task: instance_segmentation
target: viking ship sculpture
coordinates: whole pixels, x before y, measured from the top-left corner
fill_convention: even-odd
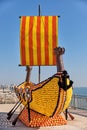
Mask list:
[[[24,105],[24,108],[14,120],[12,123],[14,126],[19,118],[26,126],[34,127],[45,126],[63,125],[67,123],[66,119],[60,114],[65,111],[69,106],[72,96],[72,86],[73,82],[71,81],[69,76],[67,72],[64,68],[63,59],[62,55],[64,54],[65,50],[65,48],[58,47],[58,16],[21,16],[20,19],[20,52],[21,66],[26,66],[26,70],[27,72],[25,81],[16,87],[14,88],[18,99],[19,100],[7,115],[8,115],[7,119],[9,120],[12,116],[17,108],[22,104]],[[57,73],[48,78],[47,79],[36,84],[30,81],[30,75],[32,68],[32,66],[51,66],[56,64],[57,68]]]

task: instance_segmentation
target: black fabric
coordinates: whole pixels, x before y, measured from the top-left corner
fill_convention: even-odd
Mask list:
[[[59,87],[64,89],[65,91],[71,87],[72,87],[73,81],[68,78],[70,77],[69,76],[67,72],[67,71],[64,70],[62,76],[62,82],[60,79],[58,83]],[[68,86],[67,83],[67,79],[69,79],[70,81],[70,82]]]

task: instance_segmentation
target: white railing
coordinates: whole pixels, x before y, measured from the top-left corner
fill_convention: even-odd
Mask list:
[[[87,110],[87,96],[81,95],[73,95],[70,106],[74,108],[74,109],[78,108],[79,109]]]

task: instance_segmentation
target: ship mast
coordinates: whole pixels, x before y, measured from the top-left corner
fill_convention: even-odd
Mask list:
[[[39,65],[38,72],[38,81],[40,84],[40,77],[41,71],[41,67]],[[40,15],[40,11],[41,13],[40,9],[40,5],[39,6],[38,11],[39,13],[39,17]]]

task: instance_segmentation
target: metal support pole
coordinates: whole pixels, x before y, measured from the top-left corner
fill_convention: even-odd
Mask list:
[[[39,65],[39,68],[38,77],[38,81],[40,84],[40,77],[41,69]],[[39,6],[39,10],[38,8],[39,15],[40,17],[40,4]]]

